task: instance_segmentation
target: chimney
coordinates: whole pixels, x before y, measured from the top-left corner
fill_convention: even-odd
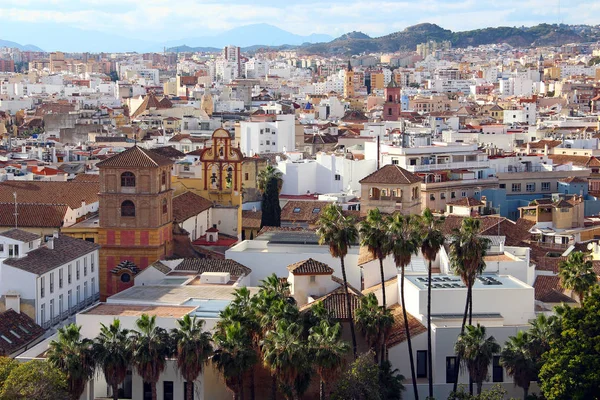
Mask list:
[[[54,250],[54,236],[53,236],[49,238],[48,237],[46,244],[47,248],[51,250]]]

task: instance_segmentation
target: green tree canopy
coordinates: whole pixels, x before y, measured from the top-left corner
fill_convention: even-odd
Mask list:
[[[539,376],[541,388],[546,398],[557,400],[568,400],[597,399],[600,393],[600,289],[596,286],[584,300],[581,307],[573,307],[565,306],[558,309],[561,333],[550,340],[550,349],[543,356],[544,363]]]
[[[13,369],[6,380],[2,391],[0,394],[0,400],[66,400],[70,398],[68,391],[67,376],[58,369],[46,361],[40,360],[34,360],[19,365]]]

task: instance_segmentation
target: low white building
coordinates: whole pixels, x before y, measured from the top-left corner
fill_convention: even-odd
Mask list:
[[[99,290],[98,255],[99,245],[57,233],[43,242],[39,235],[16,229],[0,233],[0,307],[27,314],[45,329],[57,324],[76,312],[98,300]]]

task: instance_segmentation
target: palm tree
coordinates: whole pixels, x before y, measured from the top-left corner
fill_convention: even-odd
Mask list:
[[[358,236],[358,231],[353,217],[343,215],[341,206],[335,204],[331,204],[325,207],[317,223],[317,234],[319,237],[319,244],[327,244],[332,256],[340,259],[344,289],[346,300],[346,309],[349,320],[352,340],[353,354],[355,359],[357,356],[357,347],[351,303],[351,299],[349,293],[344,259],[347,254],[350,247],[356,243]]]
[[[341,340],[341,326],[338,322],[332,325],[323,319],[319,324],[311,328],[308,343],[310,354],[310,359],[315,366],[320,379],[320,400],[326,399],[326,384],[335,378],[344,361],[344,355],[349,351],[349,344]]]
[[[366,219],[362,221],[360,225],[361,245],[366,247],[373,257],[375,257],[379,260],[381,280],[383,307],[386,308],[386,297],[385,280],[383,262],[390,252],[390,237],[385,219],[379,209],[377,208],[369,210]]]
[[[493,359],[494,354],[500,352],[500,347],[492,335],[486,338],[486,328],[477,323],[477,326],[467,325],[466,331],[461,334],[455,344],[455,351],[462,361],[462,365],[467,368],[470,378],[477,384],[477,395],[481,395],[482,385],[487,376],[489,366]]]
[[[252,345],[252,340],[238,320],[219,326],[213,336],[216,347],[212,360],[213,363],[223,375],[227,387],[232,391],[234,400],[239,398],[243,400],[243,375],[257,363],[257,354]]]
[[[432,263],[436,258],[445,241],[445,236],[439,228],[442,219],[436,219],[430,209],[426,208],[423,213],[421,220],[422,223],[423,233],[421,244],[421,252],[423,256],[428,262],[428,282],[432,283]],[[433,365],[432,348],[431,325],[431,291],[432,285],[429,283],[427,298],[427,322],[428,366],[428,379],[429,397],[433,399]]]
[[[406,309],[404,287],[405,267],[410,264],[413,255],[418,254],[420,241],[418,226],[418,216],[404,215],[397,213],[388,219],[389,229],[392,236],[391,251],[396,267],[401,270],[401,276],[400,280],[401,288],[400,292],[404,323],[411,370],[411,375],[414,394],[414,399],[419,400],[416,378],[412,345],[409,328],[408,317]]]
[[[187,383],[186,400],[193,400],[193,383],[202,372],[203,367],[207,362],[213,351],[211,334],[203,330],[205,320],[198,320],[187,313],[181,320],[177,320],[178,329],[173,329],[171,334],[176,348],[176,359],[178,368]]]
[[[534,359],[530,350],[531,345],[531,341],[527,332],[519,331],[516,336],[511,336],[506,343],[504,348],[501,353],[500,363],[506,368],[508,375],[512,376],[516,386],[523,388],[523,399],[527,398],[531,381],[537,380],[538,372],[537,366],[538,360]]]
[[[245,340],[250,344],[251,348],[256,354],[256,358],[258,358],[260,351],[259,343],[262,338],[262,330],[258,313],[257,302],[257,296],[251,296],[250,292],[246,287],[242,287],[235,290],[234,295],[234,299],[220,314],[220,318],[216,330],[222,333],[229,324],[238,322],[246,336]],[[254,368],[250,367],[250,391],[251,399],[255,399]]]
[[[92,341],[81,337],[80,331],[81,327],[74,324],[70,324],[58,329],[58,335],[57,340],[52,340],[47,353],[48,361],[54,366],[66,374],[68,382],[68,389],[69,395],[72,400],[78,400],[84,392],[87,383],[94,373],[94,363],[92,351]]]
[[[133,352],[132,363],[145,383],[149,384],[151,388],[152,400],[157,400],[156,384],[160,377],[166,366],[166,359],[172,355],[173,351],[168,333],[165,329],[156,326],[156,316],[150,316],[143,314],[136,322],[137,330],[132,330],[131,335]]]
[[[561,284],[565,289],[569,289],[573,291],[579,299],[580,303],[583,303],[584,297],[589,292],[593,285],[597,284],[597,276],[593,269],[593,265],[591,261],[586,259],[585,254],[579,251],[571,252],[566,260],[559,262],[559,275],[561,280]]]
[[[258,188],[261,192],[265,191],[268,184],[272,179],[276,179],[277,181],[278,190],[280,191],[282,187],[283,182],[282,177],[283,176],[282,172],[271,165],[268,165],[265,169],[259,172],[257,182]]]
[[[263,362],[265,366],[270,369],[273,375],[277,376],[289,399],[298,399],[298,392],[296,387],[297,379],[304,374],[304,371],[310,367],[307,351],[307,347],[301,339],[302,327],[298,324],[285,321],[279,321],[275,330],[269,331],[263,341]]]
[[[469,317],[469,325],[472,325],[472,288],[475,282],[476,277],[484,271],[485,267],[484,258],[490,243],[489,239],[485,238],[479,236],[481,229],[481,220],[469,217],[462,220],[461,228],[454,231],[453,237],[450,246],[450,262],[452,270],[455,274],[460,276],[463,282],[467,287],[467,299],[461,329],[461,333],[464,332],[467,316]]]
[[[111,325],[107,326],[101,323],[101,327],[99,335],[95,338],[93,346],[93,354],[96,364],[101,368],[107,383],[112,389],[112,396],[114,400],[118,400],[118,386],[125,380],[132,357],[131,343],[128,330],[122,328],[119,319],[115,319]]]
[[[376,363],[383,363],[385,357],[382,352],[383,346],[390,332],[394,322],[394,318],[390,310],[379,306],[378,301],[375,294],[371,293],[365,296],[360,299],[360,305],[355,312],[355,321],[358,329],[363,335],[366,341],[374,353]]]

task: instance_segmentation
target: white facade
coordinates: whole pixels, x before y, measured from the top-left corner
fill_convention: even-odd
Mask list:
[[[0,267],[0,295],[5,296],[6,306],[11,308],[18,307],[16,311],[34,314],[30,316],[40,325],[45,328],[56,324],[65,319],[70,315],[97,300],[99,292],[98,253],[98,247],[94,245],[93,250],[68,260],[63,263],[46,268],[41,263],[40,273],[16,266],[7,264],[7,257],[15,258],[14,252],[15,246],[19,247],[19,259],[26,260],[30,251],[47,251],[50,258],[50,251],[62,251],[60,246],[54,248],[54,242],[58,237],[49,238],[45,246],[49,249],[43,250],[40,238],[30,242],[20,242],[0,236],[0,244],[4,247]],[[80,239],[65,238],[71,242]]]
[[[240,146],[241,151],[247,156],[252,156],[256,154],[274,152],[283,152],[295,149],[295,119],[294,115],[282,114],[278,114],[275,121],[244,121],[240,122],[241,141]]]

